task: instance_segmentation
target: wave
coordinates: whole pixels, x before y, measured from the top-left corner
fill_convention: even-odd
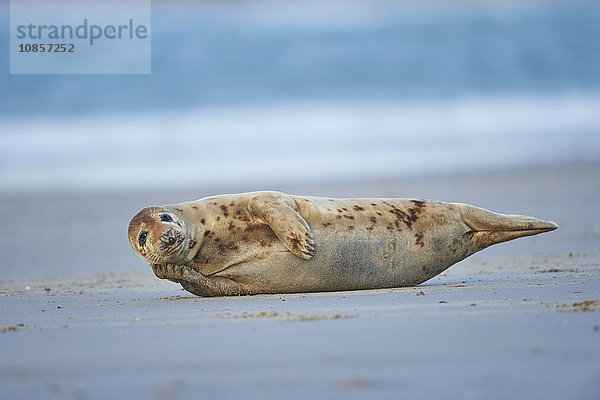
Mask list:
[[[152,75],[32,75],[24,76],[0,74],[0,117],[89,114],[194,109],[209,106],[238,106],[296,101],[359,101],[363,100],[399,102],[415,99],[456,99],[468,96],[494,96],[518,93],[537,96],[562,94],[574,91],[600,91],[600,54],[598,50],[600,10],[599,1],[494,1],[472,2],[413,1],[391,2],[387,1],[301,2],[152,2]],[[0,42],[0,64],[8,71],[9,59],[8,42]],[[8,39],[8,15],[0,9],[0,34]]]
[[[396,103],[332,103],[312,102],[259,107],[228,107],[179,112],[114,114],[94,117],[14,119],[3,122],[0,146],[0,192],[5,193],[75,190],[141,189],[173,189],[195,186],[250,184],[265,187],[281,182],[310,182],[334,179],[364,179],[468,171],[475,169],[498,169],[532,164],[600,161],[600,96],[571,95],[560,97],[525,97],[467,98],[450,102]]]

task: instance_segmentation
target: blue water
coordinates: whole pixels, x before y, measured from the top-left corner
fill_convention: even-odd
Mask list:
[[[600,1],[501,2],[305,2],[288,4],[265,2],[154,2],[152,13],[152,75],[8,75],[8,3],[0,7],[0,193],[40,190],[151,188],[228,183],[255,183],[257,188],[268,188],[268,183],[464,171],[476,168],[503,168],[540,163],[600,161]]]
[[[51,115],[146,110],[193,109],[206,106],[269,103],[286,101],[386,99],[392,100],[453,98],[468,95],[489,95],[522,93],[553,94],[574,91],[600,91],[600,1],[567,1],[531,2],[526,7],[517,2],[448,3],[426,2],[366,2],[310,2],[295,6],[265,2],[201,3],[197,6],[190,2],[154,3],[152,19],[152,76],[116,76],[21,76],[8,74],[8,6],[4,3],[0,47],[0,115]]]

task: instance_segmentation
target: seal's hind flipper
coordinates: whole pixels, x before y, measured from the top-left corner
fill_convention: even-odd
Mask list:
[[[282,194],[274,193],[262,193],[252,198],[249,203],[248,207],[253,216],[257,217],[270,227],[275,234],[289,251],[300,258],[308,260],[312,258],[316,251],[316,248],[312,232],[306,221],[300,216],[296,210],[296,202],[290,197]]]
[[[464,204],[458,204],[464,221],[471,230],[469,233],[473,235],[469,247],[468,256],[491,245],[511,240],[521,237],[534,235],[545,232],[551,231],[557,229],[558,225],[553,222],[540,220],[533,217],[518,215],[508,215],[495,213],[476,207]]]

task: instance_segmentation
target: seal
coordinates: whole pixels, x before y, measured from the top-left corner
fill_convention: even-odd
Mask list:
[[[465,204],[409,199],[341,199],[295,196],[277,192],[253,192],[233,195],[222,195],[169,206],[145,207],[131,219],[128,229],[129,242],[136,253],[151,265],[157,277],[179,283],[186,290],[198,296],[210,296],[331,291],[400,287],[417,285],[437,275],[464,258],[493,244],[557,229],[557,224],[525,216],[499,214]]]

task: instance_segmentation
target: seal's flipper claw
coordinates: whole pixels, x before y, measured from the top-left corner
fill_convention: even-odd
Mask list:
[[[316,247],[314,243],[308,243],[305,248],[306,252],[303,251],[303,253],[309,255],[311,258],[316,252]]]
[[[165,279],[169,280],[173,282],[179,283],[181,276],[181,269],[182,267],[171,264],[151,264],[152,269],[156,276],[161,279]]]
[[[296,203],[291,197],[283,194],[264,193],[256,196],[249,202],[248,207],[250,212],[256,217],[266,223],[289,251],[300,258],[308,260],[312,258],[316,250],[313,234],[308,224],[296,210]],[[307,249],[310,246],[312,250]]]
[[[159,270],[160,265],[158,264],[150,264],[152,269],[155,274],[156,277],[160,279],[163,279],[162,275],[161,277],[160,268]]]

